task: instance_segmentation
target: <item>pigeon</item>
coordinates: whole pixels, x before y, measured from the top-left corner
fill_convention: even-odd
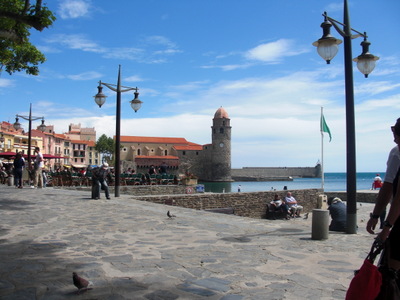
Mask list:
[[[73,283],[78,289],[78,295],[82,290],[86,291],[92,289],[87,287],[92,284],[91,282],[79,276],[78,276],[76,272],[73,272]]]
[[[168,211],[167,214],[168,217],[170,218],[177,217],[169,212],[171,211]]]
[[[305,213],[304,216],[303,220],[304,218],[305,220],[309,218],[308,217],[309,213]]]

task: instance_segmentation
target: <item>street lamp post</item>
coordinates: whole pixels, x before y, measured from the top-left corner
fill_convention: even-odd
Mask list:
[[[94,95],[96,104],[100,107],[104,104],[106,100],[106,96],[102,93],[102,85],[106,86],[113,91],[117,93],[116,102],[116,131],[115,154],[115,191],[115,197],[120,197],[120,134],[121,112],[121,93],[134,90],[134,94],[135,98],[130,101],[132,109],[136,112],[140,109],[142,102],[138,97],[139,95],[137,87],[133,88],[131,87],[121,86],[121,67],[119,64],[118,78],[117,85],[106,83],[99,81],[98,92],[95,96]]]
[[[369,53],[369,47],[370,43],[367,40],[367,34],[352,29],[350,25],[349,14],[347,0],[344,0],[344,22],[342,23],[327,16],[326,11],[323,15],[325,19],[321,26],[323,29],[323,36],[317,41],[312,44],[318,48],[318,54],[329,64],[338,51],[338,45],[342,42],[330,35],[330,28],[333,26],[336,30],[344,39],[344,57],[345,79],[346,111],[346,141],[347,163],[347,227],[346,232],[350,234],[355,234],[357,230],[357,222],[356,213],[357,209],[356,192],[356,156],[354,102],[354,92],[353,77],[351,39],[359,37],[365,38],[361,44],[363,50],[362,54],[357,57],[353,61],[357,62],[357,67],[367,78],[369,73],[371,73],[375,66],[375,61],[380,58]],[[352,32],[358,33],[352,36]],[[339,25],[343,26],[342,30]]]
[[[19,118],[29,121],[28,143],[28,167],[30,171],[31,169],[31,139],[32,121],[34,121],[40,119],[42,119],[42,123],[39,127],[39,128],[42,132],[45,131],[46,127],[44,123],[44,117],[38,117],[32,116],[32,104],[30,104],[29,116],[16,115],[16,121],[13,125],[13,126],[15,130],[19,130],[21,128],[21,124],[19,122]]]

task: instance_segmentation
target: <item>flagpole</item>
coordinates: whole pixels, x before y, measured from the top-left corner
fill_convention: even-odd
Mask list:
[[[323,192],[324,190],[324,154],[323,141],[324,137],[322,123],[321,123],[320,129],[321,133],[321,174],[321,188]],[[321,105],[321,116],[320,118],[321,122],[322,122],[323,112],[323,108]]]

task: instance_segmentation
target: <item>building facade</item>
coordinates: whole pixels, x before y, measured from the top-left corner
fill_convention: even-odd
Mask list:
[[[14,129],[13,124],[4,121],[0,123],[0,152],[21,152],[26,155],[30,151],[32,157],[34,157],[34,148],[38,146],[45,157],[45,165],[48,169],[53,170],[67,166],[71,167],[85,168],[89,165],[97,165],[101,163],[99,160],[99,153],[95,150],[96,132],[94,128],[81,128],[81,124],[70,124],[69,131],[63,134],[59,134],[55,133],[53,125],[47,125],[43,132],[37,129],[31,129],[31,149],[28,149],[28,133],[21,128],[18,131]]]
[[[202,145],[187,141],[185,138],[155,137],[121,136],[121,143],[122,147],[120,156],[122,165],[120,169],[125,170],[129,168],[133,168],[139,173],[146,173],[152,164],[156,168],[163,164],[167,166],[168,173],[179,174],[193,175],[204,181],[231,181],[231,132],[230,119],[225,109],[221,107],[215,112],[211,129],[211,144]]]

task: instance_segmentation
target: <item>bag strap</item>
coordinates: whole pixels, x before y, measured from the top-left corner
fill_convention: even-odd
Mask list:
[[[371,249],[367,257],[367,258],[371,263],[375,263],[374,262],[376,258],[381,252],[384,248],[385,247],[385,243],[382,243],[382,241],[375,239],[374,243],[372,244]]]

